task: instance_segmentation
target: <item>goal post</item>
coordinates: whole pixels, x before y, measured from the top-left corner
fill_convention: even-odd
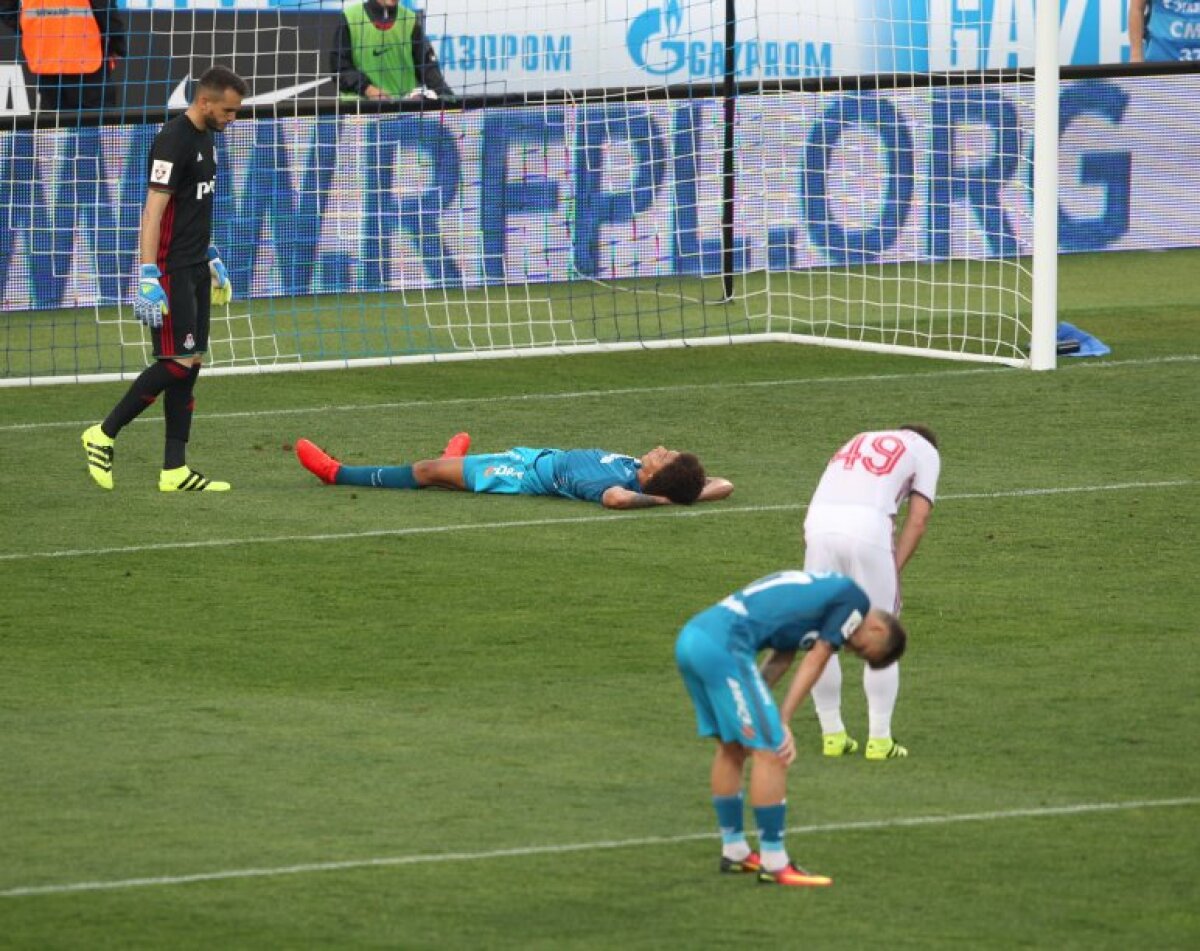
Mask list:
[[[1058,221],[1059,65],[1058,57],[1059,7],[1057,2],[1038,0],[1035,79],[1033,281],[1032,325],[1029,365],[1034,370],[1054,369],[1056,365]]]
[[[150,356],[148,332],[132,317],[137,234],[146,152],[160,122],[178,114],[198,73],[220,61],[245,74],[252,88],[244,114],[219,138],[213,236],[232,275],[236,299],[215,312],[209,364],[215,373],[358,366],[562,353],[783,341],[1047,369],[1056,363],[1058,4],[1039,0],[1005,6],[1011,13],[972,20],[948,0],[603,0],[581,5],[570,0],[399,0],[397,24],[416,24],[443,80],[381,101],[359,99],[329,64],[345,15],[338,0],[189,0],[165,15],[152,0],[121,0],[129,62],[106,79],[119,85],[116,108],[56,108],[27,72],[24,93],[0,119],[0,385],[119,378],[137,374]]]

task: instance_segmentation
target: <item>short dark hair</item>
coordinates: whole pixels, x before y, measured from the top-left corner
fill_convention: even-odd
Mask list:
[[[883,654],[873,662],[868,665],[874,669],[879,669],[889,666],[899,660],[905,652],[907,643],[907,632],[896,617],[886,612],[880,612],[888,629],[888,633]]]
[[[230,89],[245,97],[249,92],[246,82],[229,68],[220,65],[209,68],[197,81],[196,91],[203,89],[210,92],[221,94]]]
[[[937,438],[932,429],[923,424],[905,424],[899,427],[899,429],[913,431],[922,437],[936,449],[938,449],[938,443]]]
[[[644,493],[665,497],[678,504],[689,505],[696,501],[703,489],[707,479],[705,469],[696,455],[684,452],[680,454],[670,463],[655,473],[643,487]]]

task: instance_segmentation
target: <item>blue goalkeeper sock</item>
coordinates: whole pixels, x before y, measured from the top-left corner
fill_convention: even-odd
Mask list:
[[[408,465],[379,467],[367,466],[351,466],[343,465],[338,469],[335,479],[335,484],[398,489],[417,489],[422,488],[415,479],[412,466]]]
[[[783,840],[786,821],[786,801],[774,805],[753,807],[759,832],[760,853],[765,867],[770,871],[778,871],[787,865],[789,860]]]
[[[712,801],[715,810],[722,839],[723,855],[736,861],[746,858],[751,851],[746,841],[744,826],[744,795],[740,792],[731,796],[713,796]]]

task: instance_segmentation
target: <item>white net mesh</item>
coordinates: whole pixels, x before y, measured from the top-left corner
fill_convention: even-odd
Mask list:
[[[1011,5],[1005,22],[963,3],[676,0],[493,0],[430,0],[419,14],[404,0],[350,4],[237,0],[207,4],[132,0],[112,7],[104,51],[120,50],[99,73],[99,104],[53,102],[48,81],[23,67],[25,111],[12,91],[0,135],[0,285],[5,302],[3,379],[136,372],[148,356],[148,339],[130,310],[147,150],[162,121],[187,106],[196,78],[214,62],[231,66],[250,81],[248,108],[220,139],[213,238],[230,269],[236,295],[231,308],[215,309],[211,364],[233,366],[451,358],[547,348],[648,346],[768,335],[1018,362],[1027,357],[1030,300],[1032,91],[1032,3]],[[29,59],[16,34],[8,53]]]

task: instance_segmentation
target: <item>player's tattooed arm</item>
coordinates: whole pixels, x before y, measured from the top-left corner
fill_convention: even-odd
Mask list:
[[[672,504],[670,500],[664,497],[635,492],[619,486],[613,486],[604,491],[601,501],[604,507],[612,509],[637,509]]]

